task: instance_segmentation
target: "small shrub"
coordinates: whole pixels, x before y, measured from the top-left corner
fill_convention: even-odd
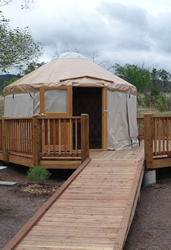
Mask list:
[[[171,109],[171,97],[166,97],[166,103],[167,111],[170,111]]]
[[[155,101],[155,105],[158,110],[162,112],[162,111],[166,111],[167,110],[166,101],[165,97],[164,96],[159,94],[160,95],[156,95]]]
[[[138,106],[141,106],[143,102],[143,98],[139,95],[138,94],[137,99]]]
[[[50,173],[48,170],[39,166],[38,167],[32,168],[29,169],[27,173],[27,179],[32,181],[36,181],[43,184],[45,180],[46,181],[49,178],[51,174]]]

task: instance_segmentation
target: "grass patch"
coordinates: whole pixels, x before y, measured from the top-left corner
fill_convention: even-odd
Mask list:
[[[150,107],[138,107],[137,110],[137,117],[144,117],[144,114],[147,113],[151,113],[155,116],[171,116],[171,111],[160,111],[154,108]]]

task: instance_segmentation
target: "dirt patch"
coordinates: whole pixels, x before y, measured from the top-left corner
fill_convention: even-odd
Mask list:
[[[72,171],[63,171],[55,170],[51,171],[51,178],[45,183],[44,187],[27,181],[26,176],[28,168],[14,165],[10,165],[8,168],[0,172],[0,180],[17,181],[17,185],[12,187],[0,186],[0,249],[2,249],[9,241],[24,225],[56,190],[62,185],[67,178],[71,175]],[[124,250],[132,250],[136,249],[147,250],[170,250],[171,242],[170,231],[171,233],[171,169],[169,169],[158,172],[158,180],[156,184],[146,188],[142,188],[140,197],[134,218],[126,243]],[[46,189],[44,194],[44,188]]]
[[[157,171],[157,183],[151,186],[144,188],[142,188],[140,197],[135,214],[132,225],[130,229],[128,237],[125,246],[124,250],[132,250],[136,249],[147,250],[171,250],[171,168],[160,170]]]
[[[72,173],[74,171],[56,170],[51,170],[51,178],[43,185],[41,184],[31,183],[27,181],[26,177],[28,169],[27,167],[14,165],[10,165],[7,169],[0,171],[0,180],[5,181],[13,181],[17,182],[17,185],[8,187],[9,186],[0,186],[0,249],[2,249],[11,239],[39,209],[52,195],[65,181]]]

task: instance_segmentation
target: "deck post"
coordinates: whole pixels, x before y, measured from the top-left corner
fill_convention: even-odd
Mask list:
[[[3,115],[2,120],[2,141],[3,155],[3,161],[8,162],[8,153],[6,145],[6,133],[7,135],[6,130],[5,122],[5,118]]]
[[[81,161],[84,162],[88,157],[89,159],[89,115],[87,114],[81,114]]]
[[[144,154],[146,166],[147,169],[153,169],[153,146],[154,130],[154,126],[153,115],[151,114],[144,114]]]
[[[33,162],[33,166],[35,167],[40,165],[40,150],[41,146],[40,133],[40,121],[38,119],[38,115],[34,115],[33,117],[32,115],[32,146]]]

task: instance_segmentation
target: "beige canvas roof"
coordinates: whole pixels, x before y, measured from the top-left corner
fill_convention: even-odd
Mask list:
[[[136,95],[136,87],[96,64],[89,60],[85,58],[56,58],[32,72],[4,88],[4,95],[14,94],[19,93],[26,93],[38,91],[40,87],[48,87],[67,86],[71,85],[73,86],[106,87],[112,91],[116,91],[123,92],[131,94]]]

